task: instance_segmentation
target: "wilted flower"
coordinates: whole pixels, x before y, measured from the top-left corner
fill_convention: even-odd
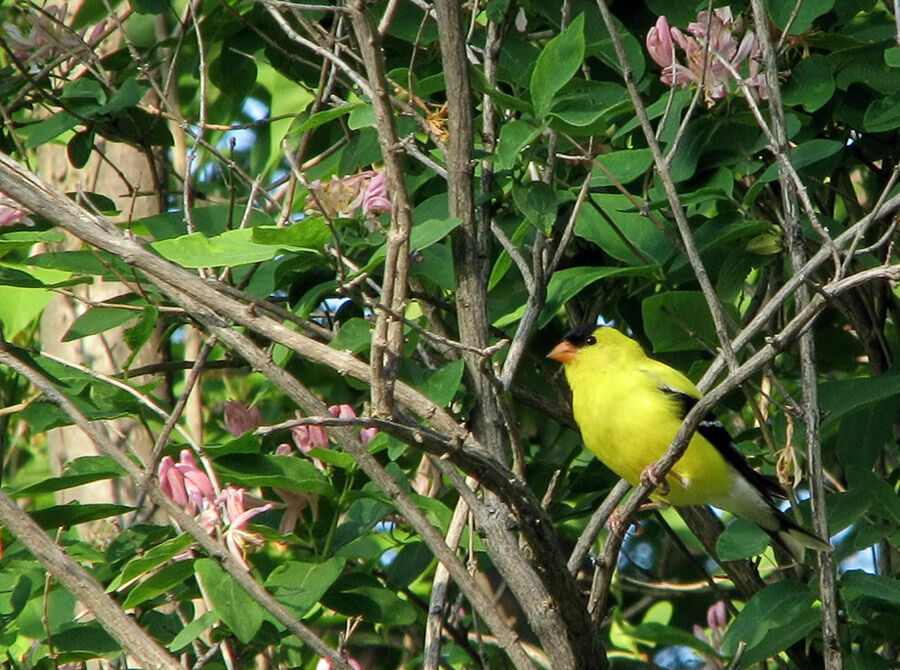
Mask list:
[[[311,505],[313,514],[317,518],[317,508],[318,498],[316,494],[277,488],[272,489],[285,501],[285,510],[278,529],[280,534],[286,534],[293,531],[302,511],[307,507]],[[275,449],[275,455],[290,455],[293,451],[290,445],[282,444]]]
[[[94,27],[87,36],[87,27],[77,33],[68,28],[64,22],[67,12],[67,4],[45,6],[44,8],[30,7],[25,15],[25,22],[32,29],[25,34],[17,25],[7,22],[2,25],[12,51],[16,58],[24,64],[40,65],[60,55],[92,54],[91,45],[102,35],[105,28],[105,21]]]
[[[254,430],[262,424],[262,417],[259,408],[256,406],[248,407],[237,401],[227,401],[224,405],[224,422],[226,430],[233,436],[237,437],[247,432]]]
[[[738,71],[744,62],[749,60],[749,76],[743,80],[748,86],[755,87],[763,99],[767,94],[764,78],[759,76],[759,44],[753,32],[748,29],[739,40],[743,27],[741,19],[734,20],[730,7],[723,7],[709,12],[703,11],[698,14],[697,21],[690,23],[687,28],[688,36],[677,28],[670,26],[665,16],[661,16],[647,34],[646,41],[647,50],[653,60],[663,68],[661,80],[666,85],[680,85],[685,88],[692,84],[699,85],[702,80],[707,105],[711,106],[715,100],[723,98],[730,89],[728,84],[732,78],[732,69]],[[676,44],[684,53],[686,65],[678,61],[675,49]]]

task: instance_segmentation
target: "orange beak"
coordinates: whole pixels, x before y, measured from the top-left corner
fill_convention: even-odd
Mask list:
[[[569,342],[563,341],[554,347],[549,353],[547,357],[562,363],[568,363],[575,359],[579,349]]]

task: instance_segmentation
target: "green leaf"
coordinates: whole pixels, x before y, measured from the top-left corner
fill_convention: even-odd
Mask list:
[[[831,61],[822,55],[814,54],[802,60],[791,68],[791,73],[783,89],[783,102],[788,105],[802,105],[806,111],[813,112],[821,108],[831,99],[836,89]]]
[[[132,326],[124,330],[123,339],[132,352],[137,352],[147,343],[155,331],[158,324],[159,316],[159,312],[155,307],[149,306],[141,310],[139,320]]]
[[[395,590],[407,588],[426,571],[434,559],[434,555],[424,542],[416,541],[404,545],[386,568],[386,581],[389,587]]]
[[[461,224],[461,220],[457,218],[448,218],[446,219],[430,219],[422,223],[414,225],[410,235],[410,252],[421,251],[443,239]],[[385,259],[388,245],[385,244],[376,249],[366,266],[367,271],[375,268]]]
[[[172,589],[183,584],[194,575],[194,559],[185,559],[166,565],[130,590],[122,605],[124,609],[136,607],[167,592]]]
[[[220,620],[215,611],[205,611],[199,618],[195,619],[179,631],[168,645],[168,649],[173,653],[178,653],[183,650]]]
[[[541,181],[528,181],[524,185],[514,184],[512,191],[513,199],[516,206],[529,222],[546,235],[550,235],[556,219],[557,207],[556,191],[551,186]]]
[[[289,250],[321,250],[332,238],[331,232],[323,218],[319,217],[310,217],[288,226],[262,226],[254,227],[251,239],[254,244],[273,245]]]
[[[80,169],[84,167],[87,163],[93,150],[94,133],[90,130],[86,130],[81,132],[75,133],[69,141],[67,147],[67,155],[73,167]]]
[[[330,347],[342,351],[348,351],[355,355],[361,352],[368,350],[371,342],[372,328],[370,321],[360,317],[355,317],[342,324],[335,336],[329,344]]]
[[[668,625],[657,622],[644,622],[632,628],[626,629],[632,637],[650,644],[655,648],[670,646],[682,646],[697,650],[705,654],[716,655],[716,651],[708,644],[687,632]]]
[[[265,614],[259,604],[252,598],[213,560],[202,558],[193,562],[196,574],[216,613],[242,644],[250,644],[262,625]]]
[[[767,548],[769,541],[769,536],[760,528],[751,522],[736,518],[732,523],[728,525],[717,540],[716,549],[721,561],[736,561],[761,554]]]
[[[607,130],[612,116],[623,113],[632,108],[625,89],[621,85],[611,82],[575,79],[568,83],[556,96],[550,114],[552,128],[571,133],[586,134],[604,134]]]
[[[715,349],[718,340],[713,321],[703,294],[698,291],[671,291],[650,296],[642,302],[642,316],[646,333],[652,343],[654,352],[665,352]]]
[[[236,438],[221,444],[210,443],[205,445],[205,449],[210,456],[215,459],[224,456],[232,454],[256,454],[260,453],[260,437],[256,435],[251,431],[244,434]]]
[[[62,111],[32,126],[27,129],[27,136],[24,142],[25,148],[34,148],[51,141],[63,133],[73,128],[79,123],[79,119],[75,116],[67,112]]]
[[[216,470],[224,482],[251,487],[256,486],[266,486],[313,493],[321,495],[334,496],[334,491],[327,479],[313,464],[294,456],[286,456],[263,454],[231,454],[215,460]]]
[[[811,139],[790,150],[790,159],[795,169],[799,171],[804,168],[824,160],[836,154],[844,149],[844,143],[836,140],[820,139]],[[760,184],[778,179],[778,164],[773,162],[759,178]]]
[[[851,570],[841,575],[841,582],[842,590],[851,591],[864,596],[886,602],[893,605],[900,606],[900,582],[896,579],[867,573],[860,570]]]
[[[884,61],[887,66],[895,68],[900,67],[900,47],[896,46],[888,47],[884,52]]]
[[[451,362],[428,374],[423,381],[416,385],[419,390],[434,401],[439,407],[446,407],[453,399],[459,387],[464,369],[464,361],[461,359]]]
[[[121,654],[121,648],[119,644],[101,623],[96,621],[90,621],[67,625],[63,630],[53,634],[53,645],[59,656],[57,660],[67,664],[98,658],[113,658]]]
[[[27,604],[30,597],[33,585],[32,581],[27,574],[12,574],[8,572],[0,572],[0,621],[14,620]]]
[[[897,109],[900,104],[900,94],[896,93],[892,95],[884,97],[876,97],[868,106],[865,112],[863,120],[865,129],[870,132],[884,132],[893,130],[900,126],[900,110]]]
[[[280,253],[276,246],[252,243],[253,231],[250,227],[226,232],[210,238],[200,232],[163,240],[151,244],[152,248],[165,258],[187,268],[219,267],[255,263],[270,260]]]
[[[133,580],[167,562],[185,551],[193,542],[193,538],[187,532],[172,538],[150,548],[142,554],[131,559],[114,578],[107,588],[107,592],[115,591],[128,584]],[[179,561],[179,563],[191,563],[188,561]]]
[[[785,579],[768,586],[754,595],[737,615],[724,636],[721,647],[725,654],[731,656],[737,651],[739,642],[744,641],[747,645],[747,653],[762,645],[767,637],[774,634],[778,636],[778,646],[785,645],[773,651],[779,651],[805,635],[806,631],[804,624],[811,613],[814,617],[816,613],[812,608],[813,596],[808,587],[797,581]],[[745,656],[745,662],[752,662]]]
[[[417,618],[417,610],[409,601],[400,598],[393,592],[384,587],[370,575],[357,573],[344,576],[337,581],[321,600],[323,605],[349,616],[361,616],[368,621],[398,626],[411,625]]]
[[[54,492],[97,481],[123,476],[125,472],[113,459],[107,456],[81,456],[67,463],[64,467],[62,474],[25,487],[16,492],[17,496],[29,496],[41,493]]]
[[[298,134],[318,127],[333,120],[349,114],[357,109],[366,107],[365,103],[359,102],[343,104],[331,108],[316,112],[311,115],[301,115],[293,122],[289,130],[289,134]]]
[[[131,4],[135,12],[142,14],[160,14],[168,10],[170,5],[170,0],[131,0]]]
[[[584,14],[579,14],[564,31],[550,40],[543,49],[536,62],[529,88],[536,118],[542,119],[549,113],[555,94],[577,73],[583,62],[585,51],[584,24]]]
[[[653,163],[653,158],[648,148],[629,150],[621,150],[601,155],[596,158],[599,166],[591,183],[592,187],[612,186],[617,184],[624,185],[642,176],[649,170]]]
[[[498,164],[501,169],[511,169],[518,161],[524,148],[539,136],[542,129],[524,121],[514,120],[503,125],[500,131],[498,143],[495,152],[498,160]]]
[[[75,502],[53,506],[32,512],[32,519],[45,530],[72,526],[113,516],[118,516],[131,512],[133,508],[123,505],[102,503],[92,504]]]
[[[834,7],[835,0],[804,0],[799,6],[799,10],[795,19],[790,28],[790,35],[799,35],[808,31],[811,27],[814,20],[820,16],[830,11]],[[794,9],[794,4],[777,0],[767,0],[766,5],[771,21],[781,30],[785,29]]]
[[[345,562],[343,558],[333,557],[321,563],[311,563],[299,561],[289,561],[275,568],[266,579],[265,585],[281,603],[291,608],[297,616],[302,618],[322,597],[342,573]]]
[[[227,205],[214,204],[194,208],[192,214],[195,231],[210,237],[226,232],[230,228],[239,224],[244,213],[240,210],[234,211]],[[143,218],[133,222],[132,227],[136,234],[152,236],[157,241],[179,237],[186,234],[186,225],[183,211],[176,211]],[[248,227],[254,227],[273,224],[272,218],[260,210],[253,209],[249,216]]]
[[[26,272],[13,268],[4,265],[0,265],[0,285],[12,286],[23,288],[45,288],[45,284]]]
[[[575,234],[596,244],[607,254],[629,265],[645,266],[649,264],[663,264],[675,251],[674,244],[648,217],[637,211],[634,204],[625,196],[618,194],[595,193],[591,195],[590,202],[583,208],[575,229]]]
[[[72,341],[107,331],[129,322],[141,315],[141,311],[103,306],[98,307],[92,307],[86,312],[75,320],[61,340],[67,342]]]

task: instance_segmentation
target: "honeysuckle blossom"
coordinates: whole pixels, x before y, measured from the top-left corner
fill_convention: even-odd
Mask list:
[[[222,491],[221,500],[224,505],[225,516],[228,524],[224,534],[225,543],[232,555],[241,562],[244,567],[249,569],[245,555],[245,545],[250,544],[257,546],[264,546],[264,540],[261,535],[247,530],[247,523],[254,517],[273,508],[271,502],[256,507],[246,508],[244,489],[229,486]]]
[[[686,88],[692,85],[703,85],[706,102],[709,107],[727,94],[733,79],[732,70],[739,71],[744,63],[748,62],[749,76],[742,79],[748,86],[755,87],[761,98],[767,98],[767,93],[764,78],[759,75],[759,44],[752,30],[743,31],[742,19],[734,20],[730,7],[723,7],[710,12],[703,11],[698,14],[697,21],[690,23],[687,28],[687,35],[678,28],[670,26],[665,16],[661,16],[647,34],[646,41],[647,50],[653,60],[662,67],[661,81],[669,86],[679,85]],[[676,44],[684,54],[685,64],[678,62]]]
[[[25,211],[16,206],[14,202],[7,198],[4,193],[0,190],[0,228],[14,225],[24,219],[28,215]]]
[[[720,650],[723,637],[728,627],[728,616],[726,603],[720,600],[709,607],[707,613],[707,621],[708,629],[704,629],[696,624],[693,629],[694,637],[709,644],[713,649]],[[721,670],[724,666],[720,658],[709,654],[703,654],[706,663],[701,670]]]
[[[224,405],[224,424],[227,431],[233,436],[237,437],[257,428],[262,425],[262,417],[259,408],[256,406],[248,407],[237,401],[227,401]]]
[[[311,507],[313,516],[317,517],[318,512],[317,508],[318,498],[316,494],[284,489],[276,487],[272,490],[284,500],[285,508],[278,530],[282,534],[292,533],[303,510],[307,507]],[[275,451],[275,455],[289,455],[294,451],[289,444],[280,444]]]
[[[161,488],[173,501],[194,517],[216,502],[216,494],[213,485],[207,474],[199,468],[190,449],[185,449],[180,452],[179,462],[175,463],[171,456],[167,456],[162,459],[158,468],[158,475]]]
[[[338,418],[345,419],[351,419],[359,417],[354,409],[348,404],[328,406],[329,413]],[[378,432],[377,427],[365,427],[360,432],[360,439],[364,445],[368,444]]]
[[[311,214],[323,214],[330,218],[350,218],[358,208],[362,208],[363,213],[369,218],[380,212],[391,210],[391,204],[387,191],[385,174],[381,171],[370,170],[343,177],[334,176],[327,182],[316,180],[308,184],[309,194],[306,201],[306,211]]]
[[[327,431],[324,427],[312,425],[297,425],[291,429],[293,441],[298,450],[307,455],[314,447],[325,448],[329,447],[329,439]],[[318,469],[324,470],[324,465],[318,458],[312,457],[310,458]],[[296,411],[295,415],[297,419],[303,418],[302,412]]]

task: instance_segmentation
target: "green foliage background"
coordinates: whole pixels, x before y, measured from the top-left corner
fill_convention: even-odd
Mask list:
[[[402,346],[387,356],[386,375],[398,384],[396,413],[366,449],[439,534],[447,536],[464,477],[522,541],[522,583],[542,583],[551,594],[551,614],[569,634],[554,638],[526,612],[492,536],[477,520],[460,534],[458,556],[488,592],[504,594],[501,612],[538,667],[571,667],[594,646],[571,632],[582,619],[604,653],[589,659],[599,667],[728,667],[733,662],[774,667],[896,668],[898,609],[898,313],[896,229],[900,62],[894,6],[873,0],[806,0],[792,18],[791,3],[768,2],[790,161],[807,198],[795,216],[784,208],[785,177],[749,103],[774,125],[768,101],[743,98],[732,80],[729,94],[708,107],[695,88],[667,87],[643,42],[660,14],[682,29],[707,5],[663,0],[612,4],[615,25],[691,234],[684,237],[623,76],[624,70],[596,3],[493,0],[460,6],[472,100],[448,100],[447,47],[430,4],[407,1],[321,7],[248,0],[181,2],[87,0],[57,23],[42,5],[18,0],[0,9],[3,20],[34,40],[39,16],[52,34],[71,38],[39,58],[4,36],[0,75],[1,150],[29,170],[42,152],[65,150],[74,173],[117,142],[144,151],[157,173],[161,214],[132,220],[119,193],[71,193],[85,221],[100,213],[162,260],[205,278],[213,289],[246,305],[248,322],[217,314],[325,405],[350,404],[362,418],[372,416],[371,378],[360,378],[346,356],[369,364],[385,302],[402,321]],[[571,421],[565,385],[546,353],[571,326],[600,318],[628,331],[657,356],[706,384],[731,384],[718,410],[755,468],[808,485],[807,449],[819,454],[827,525],[835,540],[834,562],[810,563],[803,575],[781,569],[758,529],[734,522],[717,542],[720,560],[750,560],[763,577],[753,594],[736,587],[673,509],[641,518],[642,532],[626,539],[603,611],[589,613],[585,600],[566,603],[553,581],[597,507],[617,481],[585,452]],[[219,337],[194,391],[203,397],[202,447],[220,481],[278,505],[277,488],[317,498],[289,533],[278,532],[285,511],[279,506],[250,522],[265,544],[247,555],[252,577],[325,643],[368,668],[421,667],[437,563],[434,544],[344,444],[355,435],[333,432],[330,448],[279,456],[298,402],[242,348]],[[91,574],[149,635],[189,667],[205,656],[208,667],[314,668],[322,655],[299,640],[186,532],[138,495],[138,503],[57,504],[53,494],[76,485],[127,477],[110,456],[81,457],[53,475],[47,464],[44,433],[74,420],[10,367],[0,366],[2,489]],[[31,223],[0,229],[0,308],[5,350],[48,379],[91,421],[132,417],[159,436],[184,385],[185,326],[211,327],[133,259],[95,242],[64,250],[57,210],[29,206]],[[22,542],[4,528],[0,583],[0,644],[10,668],[41,668],[94,659],[129,667],[104,621],[75,617],[83,609]],[[170,366],[154,383],[134,384],[131,357],[114,377],[90,373],[46,356],[37,323],[53,291],[73,292],[98,279],[126,282],[125,294],[104,304],[86,304],[63,340],[78,340],[124,326],[124,341],[134,355],[160,333]],[[304,215],[310,184],[385,166],[385,140],[402,164],[389,196],[411,216],[409,250],[396,246],[401,214]],[[453,582],[442,606],[444,667],[526,667],[470,603],[470,592]],[[793,324],[805,301],[787,285],[820,297],[811,327],[821,436],[808,442],[800,405],[808,394]],[[474,206],[462,214],[447,187],[454,140],[470,146]],[[737,364],[775,342],[778,348],[738,389],[722,360],[717,318],[734,342]],[[227,400],[258,405],[267,429],[235,438],[223,428]],[[354,15],[369,23],[383,59],[383,81],[366,68]],[[258,313],[335,352],[282,342],[249,321]],[[836,603],[838,655],[822,644],[823,587]],[[730,603],[729,624],[698,640],[710,606],[722,598]],[[372,100],[381,88],[392,106],[396,136],[387,138]],[[472,110],[472,136],[454,138],[450,102]],[[487,314],[477,338],[460,328],[463,303]],[[79,523],[109,519],[108,542],[86,541]],[[398,308],[383,296],[397,272],[410,293]],[[597,566],[583,559],[572,584],[586,594]],[[713,302],[685,248],[695,246],[718,303]],[[482,238],[485,256],[465,262],[470,233]],[[483,271],[481,288],[460,297],[462,278]],[[190,443],[176,430],[164,444],[173,457]],[[800,271],[791,263],[791,240],[811,262]],[[752,26],[749,4],[733,2],[732,12]],[[551,532],[553,547],[543,556],[533,541]],[[447,429],[453,422],[472,432],[468,443]],[[98,56],[79,47],[86,39],[104,43]],[[423,412],[429,400],[449,424]],[[811,526],[809,504],[799,504],[801,520]],[[491,434],[480,417],[500,418]]]

